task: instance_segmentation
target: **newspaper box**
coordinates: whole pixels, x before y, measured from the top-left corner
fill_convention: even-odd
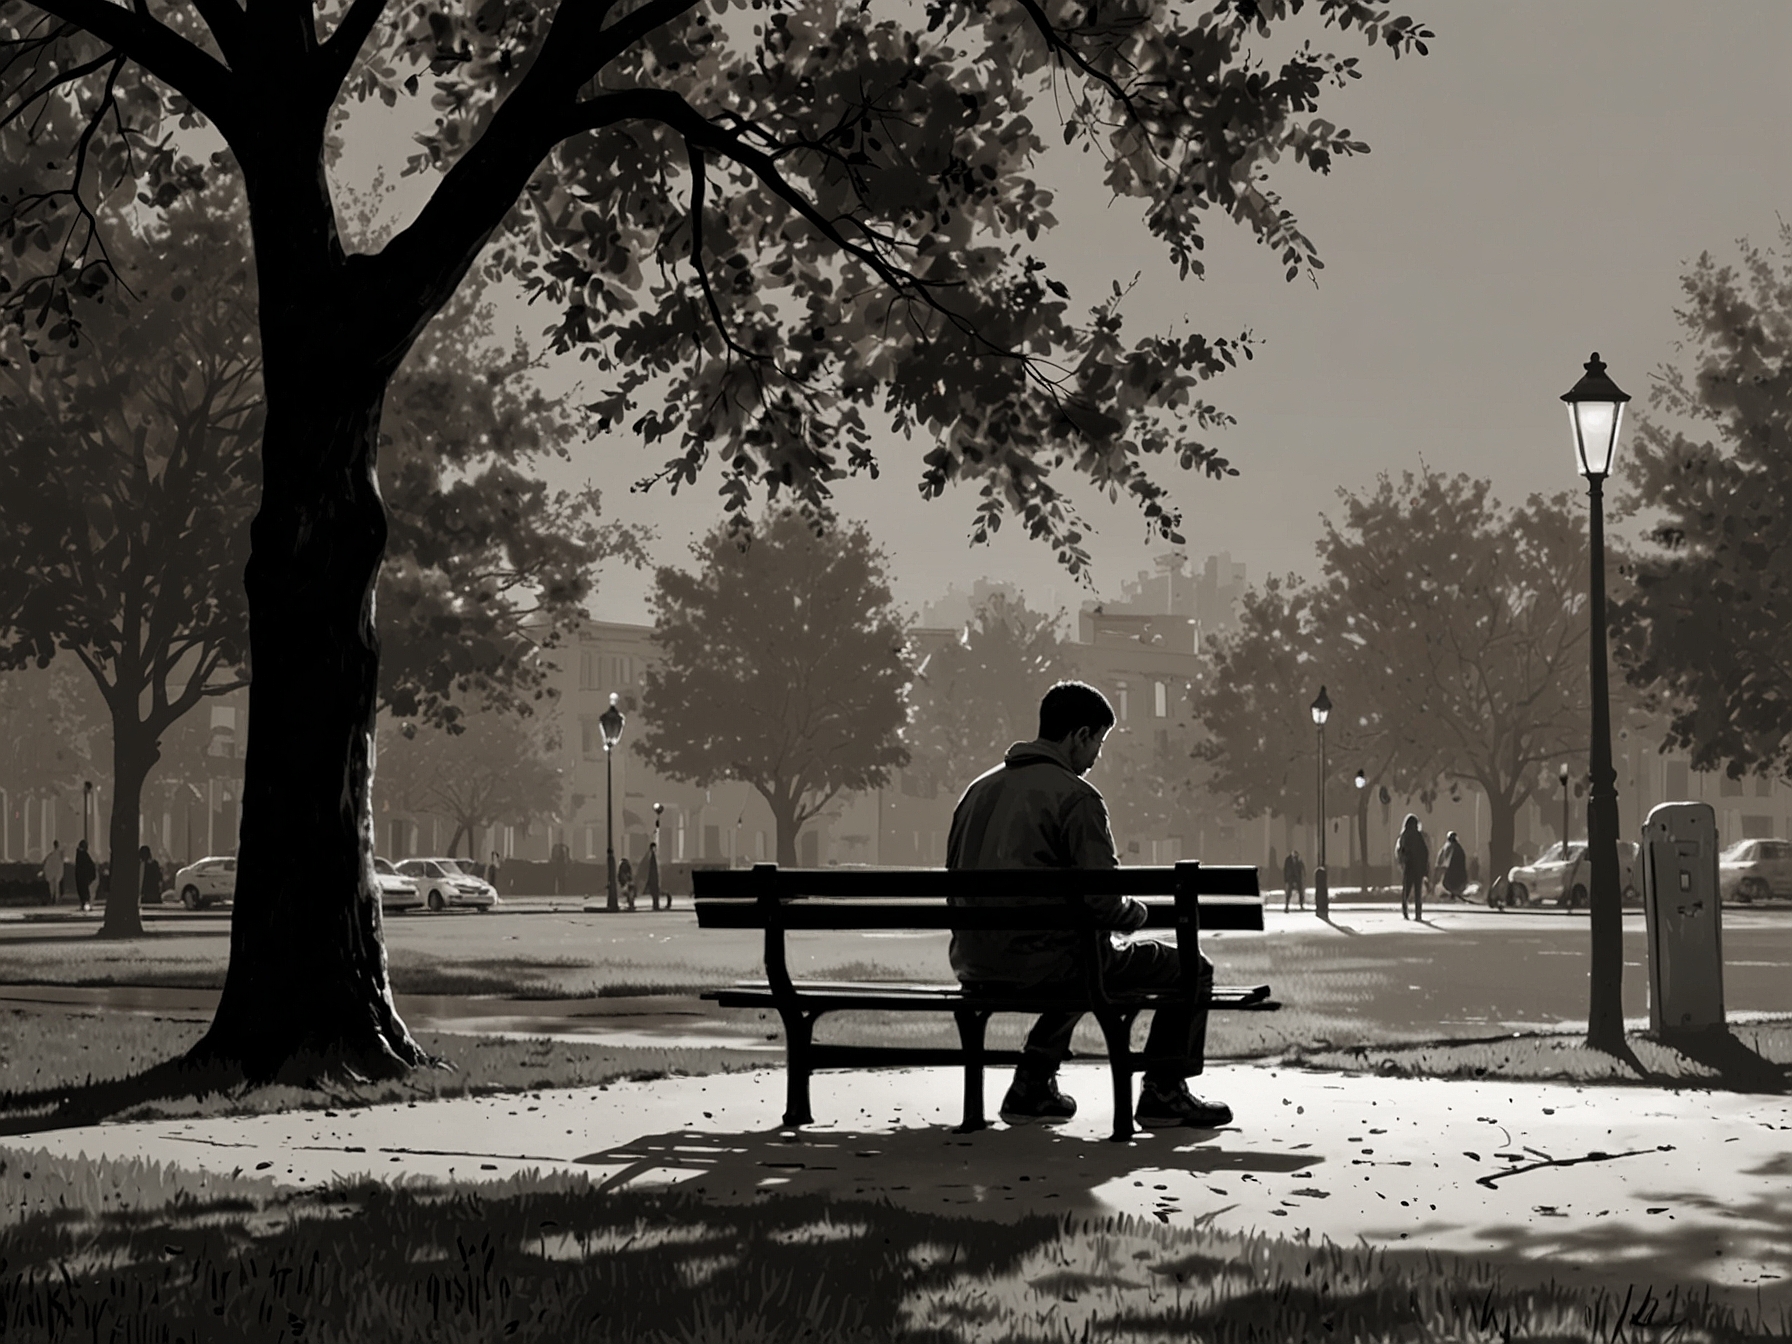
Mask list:
[[[1724,1028],[1721,928],[1715,810],[1707,803],[1676,802],[1655,806],[1644,825],[1642,840],[1651,1029],[1660,1036]]]

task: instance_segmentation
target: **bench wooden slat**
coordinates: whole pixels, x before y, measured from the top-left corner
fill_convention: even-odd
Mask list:
[[[962,1007],[1029,1014],[1074,1008],[1087,1010],[1087,1001],[1056,995],[966,993],[960,986],[887,986],[874,982],[799,982],[792,996],[773,990],[767,982],[743,982],[734,989],[705,991],[701,997],[724,1007],[794,1008],[824,1012],[854,1010],[942,1012]],[[1216,1009],[1280,1008],[1270,997],[1270,986],[1214,986],[1209,1006]],[[1173,990],[1153,993],[1117,994],[1111,999],[1115,1005],[1150,1007],[1177,997]]]
[[[1001,904],[946,906],[939,901],[906,903],[865,903],[834,900],[768,905],[756,900],[700,898],[694,902],[700,927],[805,930],[947,929],[1086,929],[1096,927],[1086,913],[1069,907]],[[1261,931],[1264,927],[1261,898],[1202,898],[1198,906],[1202,931]],[[1148,928],[1173,928],[1177,924],[1174,904],[1149,903]]]
[[[1101,895],[1170,896],[1176,891],[1177,868],[1165,865],[1141,866],[1107,870],[1030,868],[1001,870],[790,868],[762,865],[752,870],[694,869],[692,877],[696,897],[754,898],[767,893],[788,896],[864,899],[970,897],[988,893],[989,887],[1023,886],[1027,895],[1048,896]],[[1201,866],[1198,890],[1201,896],[1261,897],[1258,875],[1254,866]]]

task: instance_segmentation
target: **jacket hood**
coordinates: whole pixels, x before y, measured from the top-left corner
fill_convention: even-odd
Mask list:
[[[1038,739],[1028,742],[1018,742],[1011,745],[1004,758],[1004,765],[1012,768],[1045,762],[1054,763],[1074,775],[1068,756],[1058,744],[1044,739]]]

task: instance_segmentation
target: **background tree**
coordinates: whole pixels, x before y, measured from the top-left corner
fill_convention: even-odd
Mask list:
[[[1720,265],[1706,252],[1682,279],[1683,362],[1659,369],[1625,458],[1628,507],[1646,516],[1650,529],[1626,565],[1634,590],[1612,604],[1617,656],[1630,684],[1669,711],[1665,746],[1687,750],[1696,769],[1723,767],[1729,776],[1792,774],[1792,696],[1785,671],[1792,659],[1792,554],[1785,528],[1792,497],[1792,224],[1782,222],[1777,249],[1742,243],[1740,266]]]
[[[76,350],[53,360],[12,359],[0,372],[0,395],[14,411],[0,431],[7,458],[0,466],[0,558],[11,563],[12,616],[0,624],[0,661],[48,660],[61,647],[83,662],[110,707],[113,753],[109,853],[114,871],[102,935],[140,935],[135,876],[142,795],[169,729],[203,700],[246,685],[247,613],[240,582],[259,479],[261,373],[240,197],[227,181],[170,211],[166,233],[114,232],[114,259],[147,303],[99,309]],[[488,324],[471,294],[454,340],[424,340],[396,382],[380,477],[391,521],[390,562],[380,575],[380,627],[395,652],[382,666],[380,702],[402,714],[449,724],[460,712],[455,690],[489,706],[521,710],[548,693],[539,656],[581,612],[601,558],[643,558],[636,530],[598,521],[598,496],[553,493],[526,468],[574,432],[567,407],[522,385],[523,354],[493,350]]]
[[[17,858],[41,857],[48,840],[63,839],[67,850],[73,844],[53,826],[43,839],[40,808],[80,795],[82,780],[102,777],[105,728],[102,709],[80,670],[64,662],[42,669],[31,667],[0,672],[0,789],[5,789],[9,831]],[[31,830],[25,831],[28,805]]]
[[[909,679],[903,627],[887,585],[884,558],[861,525],[833,528],[818,536],[805,519],[789,511],[771,515],[744,550],[721,526],[692,549],[702,568],[695,575],[669,567],[658,569],[653,597],[655,638],[664,656],[644,676],[645,727],[634,748],[652,767],[672,778],[706,786],[726,777],[754,786],[773,813],[778,864],[795,866],[797,834],[838,794],[880,787],[910,758],[899,734],[905,720],[904,688]]]
[[[533,817],[557,812],[561,804],[561,778],[551,759],[557,744],[545,721],[498,711],[475,711],[456,717],[454,730],[386,717],[381,719],[376,797],[403,810],[440,813],[456,825],[444,853],[452,857],[464,836],[468,858],[480,858],[476,848],[480,829],[501,822],[524,824]]]
[[[1477,785],[1489,802],[1489,878],[1511,866],[1517,815],[1564,756],[1585,758],[1588,727],[1586,537],[1581,507],[1570,495],[1532,496],[1521,506],[1506,508],[1491,496],[1491,482],[1421,469],[1361,494],[1340,491],[1344,517],[1318,543],[1326,574],[1324,609],[1335,614],[1357,649],[1355,665],[1368,670],[1359,691],[1424,764],[1419,774]]]
[[[1050,685],[1072,674],[1057,627],[1059,616],[1031,610],[1022,599],[995,591],[976,604],[958,639],[927,652],[917,664],[908,694],[909,712],[904,737],[910,748],[908,770],[940,789],[954,793],[999,762],[1009,745],[1037,737],[1039,699]]]
[[[1337,708],[1327,726],[1328,757],[1335,764],[1327,789],[1327,815],[1356,814],[1359,844],[1366,853],[1368,806],[1384,781],[1396,795],[1425,797],[1442,782],[1480,787],[1489,804],[1489,877],[1510,868],[1518,813],[1542,789],[1553,793],[1555,761],[1586,755],[1587,711],[1586,540],[1578,503],[1568,496],[1534,497],[1511,509],[1492,498],[1490,483],[1420,469],[1361,493],[1340,491],[1344,516],[1326,527],[1317,547],[1325,574],[1320,584],[1273,583],[1246,598],[1240,628],[1216,645],[1212,689],[1199,707],[1210,738],[1200,749],[1241,809],[1275,809],[1281,799],[1302,800],[1312,810],[1316,745],[1307,707],[1323,681]],[[1350,781],[1362,767],[1370,786],[1357,792]]]
[[[1178,520],[1142,463],[1155,454],[1218,475],[1231,469],[1201,437],[1225,418],[1199,396],[1200,383],[1235,360],[1239,344],[1197,335],[1123,342],[1117,295],[1080,317],[1025,244],[1055,222],[1033,172],[1042,114],[1108,158],[1107,185],[1137,206],[1184,274],[1195,272],[1209,212],[1231,216],[1276,250],[1292,279],[1317,258],[1266,178],[1276,160],[1320,171],[1366,146],[1314,114],[1322,87],[1357,77],[1356,62],[1303,46],[1270,69],[1256,52],[1294,9],[1400,52],[1423,49],[1424,29],[1362,0],[1266,0],[1199,15],[1164,0],[1126,0],[1122,10],[937,4],[893,19],[823,0],[773,4],[752,26],[722,0],[473,5],[352,0],[277,5],[175,0],[156,11],[85,0],[0,0],[0,115],[34,140],[0,209],[0,229],[15,240],[4,307],[34,348],[77,337],[88,299],[106,290],[90,204],[122,185],[159,207],[196,185],[208,169],[182,154],[175,123],[202,118],[223,140],[247,187],[257,275],[266,407],[261,501],[245,576],[255,677],[230,971],[213,1025],[194,1056],[262,1077],[342,1064],[365,1073],[399,1070],[423,1058],[390,1004],[370,865],[370,775],[379,657],[370,603],[388,532],[374,473],[385,392],[408,350],[482,257],[558,308],[557,344],[589,355],[606,382],[593,413],[676,448],[661,477],[687,484],[719,450],[727,508],[738,518],[755,481],[818,506],[841,471],[872,469],[870,412],[925,441],[925,492],[963,480],[981,488],[975,536],[1015,512],[1074,569],[1086,564],[1080,530],[1051,473],[1064,468],[1135,500],[1152,526],[1175,541]],[[330,161],[357,129],[344,101],[424,97],[439,111],[416,166],[436,173],[428,201],[378,252],[350,252],[331,196]]]

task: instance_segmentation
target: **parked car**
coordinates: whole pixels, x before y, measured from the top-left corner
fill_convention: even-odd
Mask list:
[[[434,912],[456,907],[489,910],[500,903],[495,890],[486,882],[463,871],[458,861],[450,858],[410,858],[395,865],[399,874],[414,879],[429,908]]]
[[[1745,839],[1730,845],[1719,853],[1719,890],[1721,899],[1746,903],[1757,900],[1792,895],[1792,841],[1768,839]]]
[[[190,910],[202,909],[215,904],[229,904],[233,903],[236,874],[236,858],[215,856],[200,859],[179,869],[175,874],[174,887],[183,906]]]
[[[1507,874],[1507,901],[1515,906],[1551,902],[1571,909],[1588,905],[1591,882],[1591,872],[1585,842],[1575,842],[1565,846],[1559,843],[1551,846],[1533,862],[1512,867]],[[1641,875],[1638,861],[1639,849],[1635,842],[1620,840],[1618,844],[1622,900],[1628,904],[1641,903]]]
[[[416,880],[399,874],[388,860],[376,856],[374,863],[377,881],[380,889],[381,909],[387,912],[400,912],[424,908],[425,901]]]

